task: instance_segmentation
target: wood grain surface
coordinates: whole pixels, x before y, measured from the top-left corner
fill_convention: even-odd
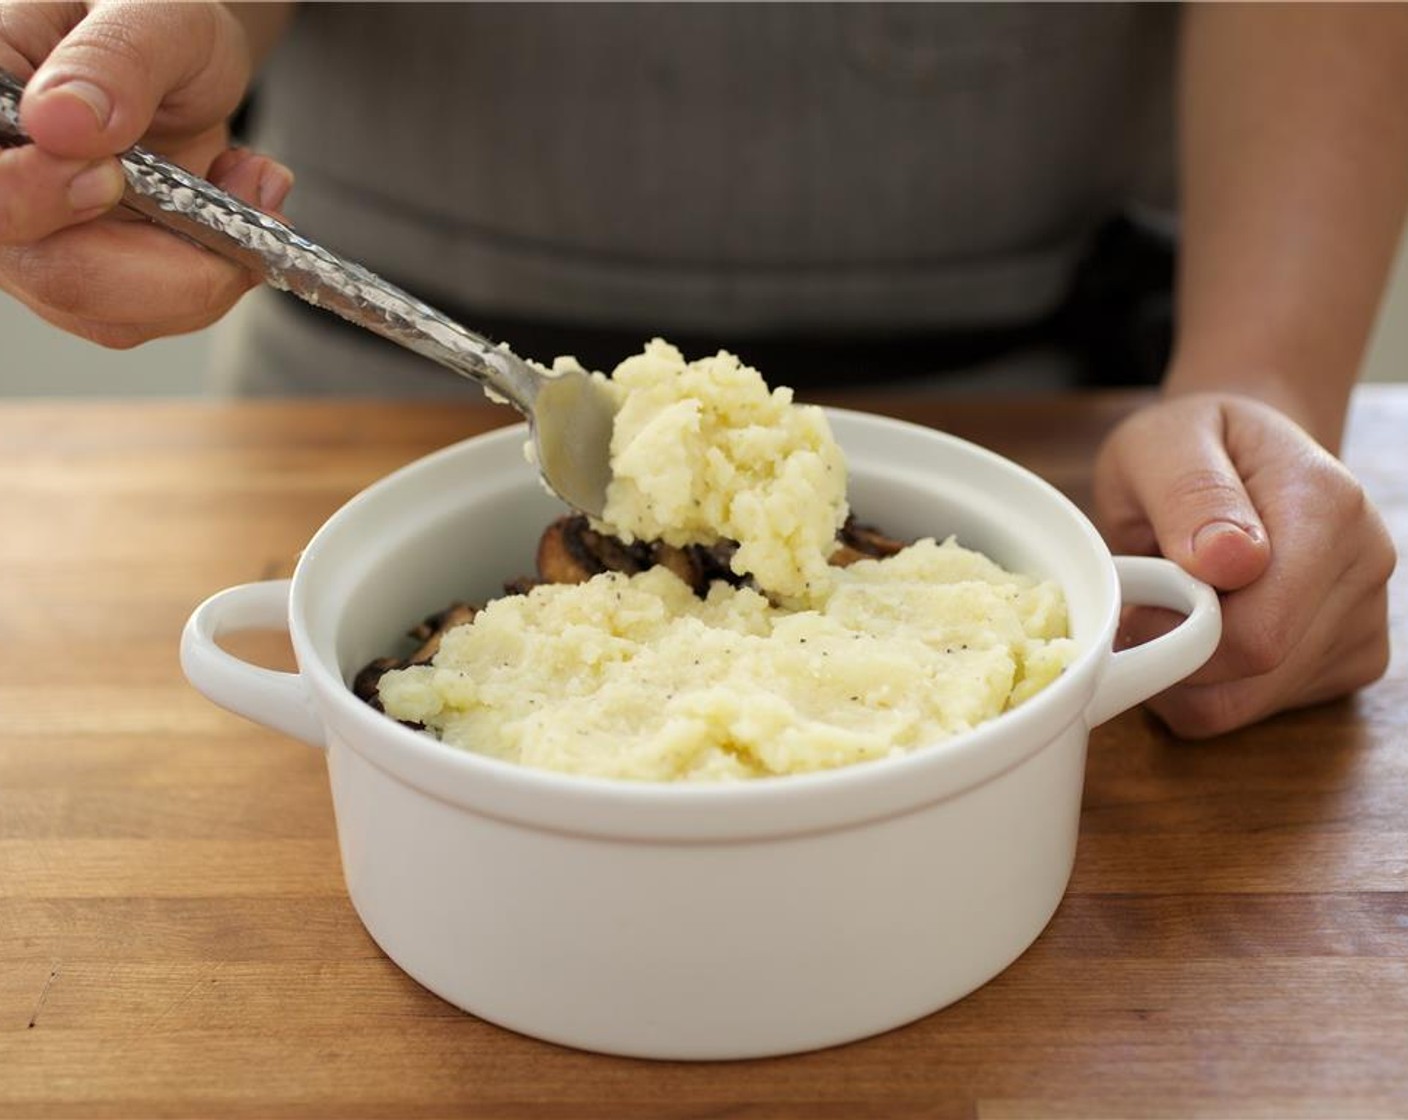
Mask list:
[[[353,493],[398,465],[512,417],[497,408],[373,403],[123,404],[0,404],[0,1117],[929,1117],[1408,1116],[1408,617],[1403,573],[1393,587],[1395,663],[1386,679],[1353,699],[1284,716],[1205,744],[1176,743],[1137,711],[1093,733],[1077,863],[1067,898],[1037,944],[1000,977],[960,1003],[899,1031],[849,1046],[791,1058],[719,1064],[655,1063],[584,1054],[519,1037],[453,1009],[406,978],[365,935],[343,892],[322,755],[214,708],[183,681],[176,641],[188,612],[223,586],[287,573],[310,534]],[[1094,442],[1140,398],[1115,394],[1028,400],[853,399],[845,403],[907,417],[970,437],[1028,465],[1086,504]],[[1346,456],[1390,521],[1400,551],[1408,542],[1408,390],[1366,387],[1357,399]],[[253,637],[249,653],[286,665],[281,641]]]

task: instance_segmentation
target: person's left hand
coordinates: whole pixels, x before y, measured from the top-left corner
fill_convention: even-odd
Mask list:
[[[1388,664],[1387,582],[1397,557],[1384,523],[1351,473],[1299,426],[1272,407],[1247,398],[1217,393],[1166,398],[1126,419],[1104,442],[1095,467],[1095,518],[1115,553],[1162,554],[1222,592],[1223,637],[1212,659],[1189,678],[1150,701],[1149,708],[1177,735],[1199,739],[1232,730],[1281,711],[1340,697],[1381,677]],[[1125,612],[1120,645],[1134,645],[1170,628],[1169,613],[1142,607]]]

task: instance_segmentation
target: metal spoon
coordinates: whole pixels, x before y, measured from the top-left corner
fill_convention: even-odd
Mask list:
[[[610,475],[609,446],[616,404],[605,384],[581,372],[553,374],[479,335],[363,267],[341,257],[191,173],[136,146],[119,157],[128,182],[121,206],[257,274],[263,281],[371,331],[481,384],[491,398],[509,403],[528,419],[541,475],[548,487],[572,507],[597,517],[603,512]],[[0,147],[15,147],[31,142],[19,124],[19,104],[24,84],[0,68]]]

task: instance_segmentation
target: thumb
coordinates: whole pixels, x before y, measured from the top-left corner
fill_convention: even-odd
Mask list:
[[[226,119],[236,108],[249,80],[250,62],[243,32],[221,4],[168,4],[139,1],[96,4],[52,50],[29,81],[21,108],[23,125],[37,145],[60,157],[91,159],[122,152],[153,130],[176,136],[196,135]]]
[[[1213,405],[1210,412],[1200,409],[1192,416],[1182,409],[1149,418],[1151,423],[1132,425],[1118,445],[1108,466],[1106,485],[1120,491],[1114,501],[1146,523],[1160,552],[1192,575],[1226,592],[1252,584],[1266,569],[1271,558],[1267,532],[1223,439],[1225,425],[1219,409]],[[1157,414],[1164,405],[1150,410]]]

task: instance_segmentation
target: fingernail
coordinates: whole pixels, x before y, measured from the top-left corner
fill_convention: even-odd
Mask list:
[[[257,190],[258,205],[266,211],[278,209],[286,199],[294,183],[293,173],[283,166],[271,161],[261,173]]]
[[[43,93],[45,97],[63,94],[71,95],[83,102],[93,114],[100,130],[106,128],[112,113],[111,101],[104,91],[92,83],[79,79],[72,79],[44,88]]]
[[[90,165],[78,173],[69,183],[67,196],[70,207],[76,213],[113,206],[121,198],[125,185],[123,173],[115,162],[107,160]]]
[[[1233,534],[1241,536],[1257,544],[1263,539],[1261,528],[1255,525],[1245,525],[1225,520],[1215,520],[1207,523],[1197,530],[1192,541],[1192,550],[1196,553],[1210,545],[1217,537]]]

